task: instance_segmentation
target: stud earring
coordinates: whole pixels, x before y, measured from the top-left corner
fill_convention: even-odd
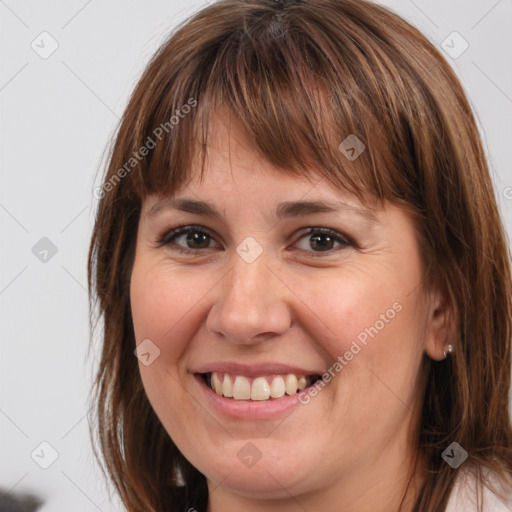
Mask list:
[[[448,354],[452,354],[453,352],[453,346],[452,344],[448,344],[447,346],[447,350],[445,351],[443,351],[444,359],[446,359]]]

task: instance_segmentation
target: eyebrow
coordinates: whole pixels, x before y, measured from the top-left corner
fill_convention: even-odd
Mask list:
[[[276,210],[276,215],[278,219],[304,216],[309,214],[347,211],[352,212],[360,216],[370,224],[378,224],[379,220],[373,211],[367,208],[360,207],[343,202],[331,202],[315,200],[316,201],[291,201],[279,203]],[[154,217],[159,212],[165,210],[174,210],[212,217],[217,219],[222,220],[222,214],[218,211],[214,205],[208,202],[189,198],[164,198],[156,203],[148,210],[146,214],[148,218]]]

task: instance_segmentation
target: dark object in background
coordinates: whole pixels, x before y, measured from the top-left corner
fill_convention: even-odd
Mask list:
[[[8,492],[4,490],[0,489],[0,512],[34,512],[38,510],[43,503],[41,499],[33,495],[21,493],[17,494]]]

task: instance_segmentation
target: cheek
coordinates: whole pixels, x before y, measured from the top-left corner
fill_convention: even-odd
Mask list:
[[[287,299],[291,313],[315,341],[334,359],[350,350],[356,352],[355,341],[369,357],[373,355],[385,356],[396,352],[404,344],[410,345],[411,336],[419,338],[421,322],[419,296],[415,289],[419,278],[410,264],[407,275],[391,266],[384,268],[380,265],[373,269],[368,265],[349,268],[335,275],[331,272],[320,275],[318,269],[300,273],[284,271],[279,272],[280,278],[293,292]],[[215,293],[215,285],[219,283],[218,273],[200,272],[196,269],[176,269],[163,264],[145,265],[136,263],[132,272],[131,287],[131,305],[136,343],[148,338],[158,345],[163,361],[174,364],[184,352],[197,331],[206,320],[208,313],[205,308],[209,293]]]
[[[159,354],[150,365],[139,364],[141,378],[147,395],[155,412],[170,435],[180,441],[183,431],[183,424],[193,424],[194,418],[187,394],[183,392],[183,372],[180,372],[180,363],[186,353],[195,328],[194,319],[195,307],[210,287],[205,284],[205,288],[201,289],[198,282],[192,282],[186,277],[181,277],[183,273],[173,272],[171,269],[149,264],[145,261],[134,264],[130,286],[130,297],[135,338],[137,345],[147,338],[159,348]]]
[[[177,270],[164,265],[145,266],[141,264],[134,266],[130,285],[132,316],[136,342],[138,343],[147,338],[153,341],[160,349],[160,363],[166,364],[170,371],[174,371],[173,367],[186,350],[189,342],[200,325],[200,320],[197,316],[201,309],[201,303],[217,281],[205,273],[200,273],[185,269]]]
[[[294,285],[300,300],[302,312],[298,316],[307,322],[306,329],[310,332],[312,339],[318,341],[334,360],[353,347],[355,342],[370,355],[375,349],[371,345],[371,341],[390,333],[399,331],[409,324],[402,319],[410,313],[409,301],[401,287],[394,282],[391,275],[384,276],[380,273],[360,272],[353,269],[349,272],[343,272],[336,276],[330,275],[320,278],[318,276],[304,277]],[[358,350],[356,345],[353,352]]]
[[[410,264],[406,273],[398,265],[368,265],[353,266],[345,271],[320,277],[313,275],[294,280],[294,290],[299,290],[301,309],[297,314],[304,328],[328,356],[333,395],[333,400],[338,404],[337,409],[345,424],[347,416],[363,418],[374,416],[376,411],[387,410],[387,414],[401,404],[389,390],[408,390],[403,397],[404,401],[412,400],[419,366],[421,362],[424,320],[423,316],[419,269]],[[361,389],[366,390],[363,397]]]

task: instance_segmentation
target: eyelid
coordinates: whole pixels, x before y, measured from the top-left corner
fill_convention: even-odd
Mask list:
[[[348,247],[357,248],[357,244],[350,237],[336,229],[315,225],[302,228],[293,233],[292,237],[298,239],[293,243],[295,244],[305,236],[317,233],[331,236],[336,241],[341,244],[341,247],[336,248],[325,251],[312,251],[299,249],[300,252],[305,252],[314,257],[325,257],[337,252],[341,249]],[[157,247],[167,246],[172,244],[171,239],[180,237],[190,232],[196,232],[205,234],[215,241],[215,236],[211,233],[209,229],[199,225],[189,224],[181,224],[170,230],[167,230],[157,238]],[[210,248],[200,249],[192,249],[177,245],[172,249],[179,252],[198,255]]]
[[[340,232],[336,229],[332,228],[317,226],[310,226],[305,228],[300,229],[295,235],[298,235],[294,245],[307,235],[320,234],[331,236],[336,241],[340,244],[340,247],[331,249],[326,251],[298,250],[307,253],[313,257],[327,257],[337,253],[344,248],[357,248],[357,244],[348,236]]]
[[[168,239],[174,238],[188,233],[189,232],[198,232],[206,234],[211,238],[215,240],[215,236],[205,227],[199,225],[189,224],[181,224],[169,230],[165,230],[162,234],[158,236],[157,241],[157,246],[164,246],[171,243]]]

